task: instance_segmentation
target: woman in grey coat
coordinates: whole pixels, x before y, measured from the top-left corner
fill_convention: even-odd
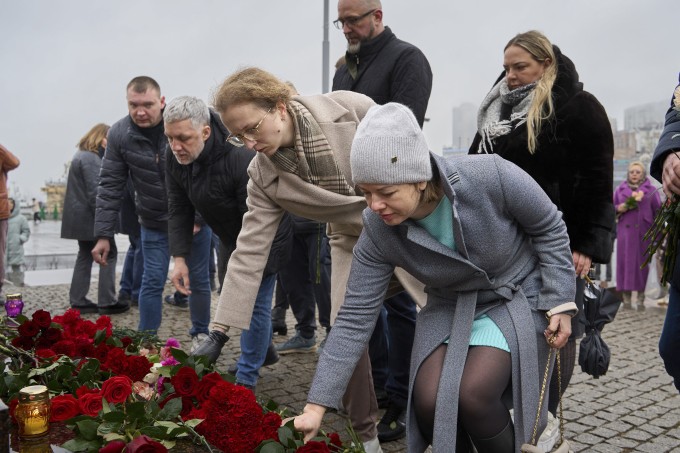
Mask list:
[[[522,443],[530,441],[538,404],[541,379],[550,347],[563,348],[571,331],[571,317],[576,313],[574,273],[566,228],[557,209],[533,179],[515,165],[496,156],[468,156],[447,160],[430,153],[413,114],[403,105],[392,103],[371,108],[358,128],[351,149],[351,167],[354,185],[363,193],[369,206],[363,213],[364,229],[357,243],[344,302],[319,361],[304,413],[296,418],[294,425],[310,438],[317,432],[326,408],[338,408],[343,389],[359,356],[367,345],[395,266],[402,267],[427,286],[428,303],[418,316],[412,360],[407,427],[409,452],[423,452],[430,443],[434,452],[471,451],[470,438],[479,453],[518,451]],[[541,423],[544,427],[548,411],[542,410]],[[514,426],[507,408],[514,407]]]
[[[93,260],[91,251],[95,244],[94,228],[95,205],[101,164],[106,144],[106,137],[110,127],[100,122],[84,135],[78,143],[78,149],[71,162],[67,182],[61,229],[61,237],[65,239],[77,239],[79,247],[69,293],[70,308],[78,309],[81,313],[95,313],[117,303],[115,285],[115,261],[117,254],[115,243],[111,238],[111,251],[109,255],[114,260],[106,266],[100,266],[97,305],[87,298],[90,285],[91,271]]]

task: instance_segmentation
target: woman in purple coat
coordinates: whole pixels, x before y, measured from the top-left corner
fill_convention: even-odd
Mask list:
[[[647,266],[641,268],[649,241],[643,240],[644,236],[652,224],[657,211],[662,204],[658,192],[646,175],[644,165],[640,162],[632,162],[628,168],[627,179],[618,186],[614,194],[614,204],[616,208],[618,218],[617,229],[617,289],[623,292],[624,308],[632,308],[631,297],[631,291],[637,291],[637,310],[644,310],[644,292],[649,270]]]

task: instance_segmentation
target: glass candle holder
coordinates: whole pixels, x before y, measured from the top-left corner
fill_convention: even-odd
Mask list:
[[[15,417],[18,423],[18,433],[20,437],[29,438],[43,436],[49,432],[50,404],[47,387],[42,385],[35,385],[22,388],[19,393],[19,402],[15,411]]]
[[[5,307],[6,312],[8,317],[13,318],[18,316],[23,313],[24,304],[21,293],[15,294],[9,294],[6,296]]]

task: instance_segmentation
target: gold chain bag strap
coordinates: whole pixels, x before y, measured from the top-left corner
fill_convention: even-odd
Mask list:
[[[532,438],[530,444],[525,443],[521,447],[521,453],[546,453],[544,450],[537,447],[539,421],[541,410],[545,397],[546,390],[551,359],[553,354],[556,354],[556,359],[558,375],[558,393],[562,395],[561,368],[561,360],[560,362],[561,352],[551,347],[543,377],[539,400],[538,408],[533,430]],[[552,450],[553,453],[573,453],[571,449],[568,441],[564,439],[564,423],[562,399],[560,397],[559,406],[560,440],[557,448]]]

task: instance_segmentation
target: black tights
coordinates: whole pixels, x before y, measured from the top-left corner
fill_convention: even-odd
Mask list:
[[[575,366],[576,350],[576,342],[574,338],[570,338],[566,345],[558,352],[560,353],[562,382],[561,383],[561,390],[563,395],[568,386]],[[557,364],[555,363],[550,380],[548,403],[548,409],[555,417],[558,406],[560,395],[558,391],[558,379]]]
[[[511,358],[509,353],[496,348],[484,346],[474,346],[469,348],[460,386],[459,397],[459,423],[471,437],[479,439],[491,438],[499,433],[507,426],[509,419],[509,412],[500,399],[511,381]],[[417,373],[414,384],[413,397],[413,405],[417,422],[422,435],[431,445],[433,436],[436,397],[448,345],[442,344],[429,356],[424,360]],[[462,443],[459,435],[457,443]]]

